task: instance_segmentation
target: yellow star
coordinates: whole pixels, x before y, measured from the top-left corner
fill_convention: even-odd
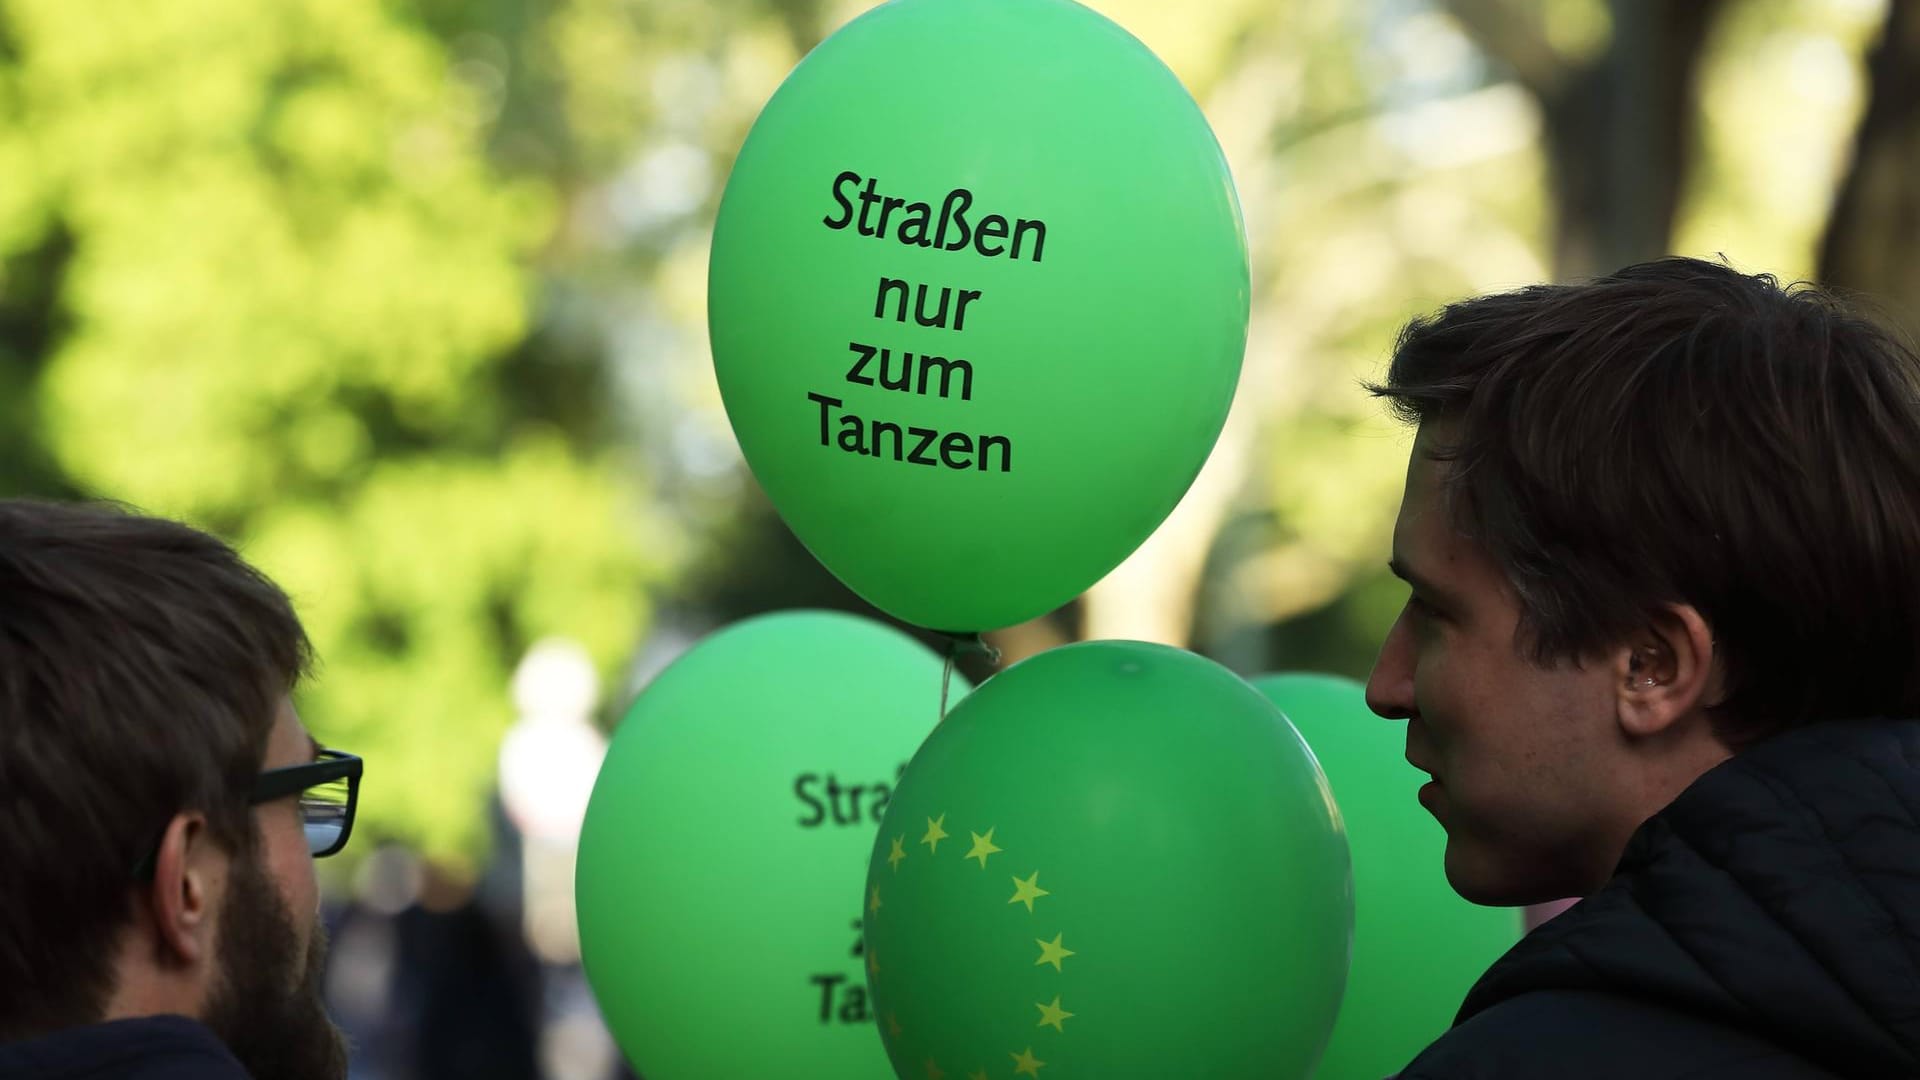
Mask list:
[[[1042,951],[1040,957],[1036,961],[1035,966],[1050,963],[1059,971],[1063,970],[1061,962],[1066,958],[1076,954],[1073,950],[1065,949],[1062,944],[1063,934],[1059,934],[1050,942],[1035,939]]]
[[[876,913],[882,908],[882,901],[877,886],[874,886],[871,891],[870,906],[870,913]]]
[[[1030,1048],[1018,1054],[1009,1054],[1014,1059],[1015,1067],[1014,1071],[1016,1075],[1022,1074],[1037,1077],[1040,1070],[1046,1063],[1034,1057]]]
[[[1037,871],[1024,881],[1016,877],[1012,878],[1017,889],[1015,894],[1007,903],[1025,903],[1029,912],[1033,912],[1033,901],[1038,898],[1050,895],[1049,891],[1037,887]]]
[[[870,977],[877,977],[880,972],[880,967],[877,961],[877,952],[870,948],[867,951],[867,966],[869,971]]]
[[[928,844],[932,853],[937,853],[937,843],[948,836],[943,827],[946,814],[942,814],[938,819],[929,818],[927,832],[919,842]]]
[[[893,870],[897,873],[899,862],[907,856],[903,846],[903,836],[897,836],[891,840],[891,850],[887,860],[891,865]]]
[[[897,1019],[897,1015],[893,1013],[889,1013],[888,1018],[888,1023],[890,1034],[897,1039],[902,1033],[902,1027]]]
[[[1062,1021],[1077,1015],[1064,1010],[1060,1007],[1060,996],[1057,994],[1051,1005],[1036,1003],[1036,1007],[1040,1009],[1042,1014],[1038,1026],[1052,1026],[1058,1031],[1063,1031]]]
[[[929,1058],[925,1064],[926,1074],[929,1080],[943,1080],[945,1073],[941,1070],[933,1059]]]
[[[988,1080],[986,1070],[983,1068],[975,1072],[968,1075],[968,1080]]]
[[[972,847],[965,857],[970,858],[978,858],[983,870],[986,865],[987,856],[1003,850],[993,843],[994,828],[990,828],[985,835],[969,832],[972,839]]]

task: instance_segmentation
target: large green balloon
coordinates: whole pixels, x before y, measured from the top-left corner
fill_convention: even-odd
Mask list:
[[[1426,777],[1404,760],[1404,724],[1380,719],[1366,707],[1363,688],[1351,680],[1329,675],[1285,674],[1257,678],[1253,685],[1283,710],[1317,756],[1341,808],[1352,850],[1355,914],[1352,966],[1334,1034],[1316,1076],[1323,1080],[1376,1080],[1394,1073],[1448,1028],[1470,985],[1519,938],[1521,924],[1514,909],[1478,907],[1463,900],[1447,885],[1443,867],[1445,832],[1418,803],[1415,794]]]
[[[584,966],[607,1022],[627,1057],[647,1080],[728,1080],[756,1077],[885,1078],[889,1073],[867,1002],[861,941],[861,871],[899,771],[937,719],[943,661],[912,639],[889,627],[841,614],[802,612],[755,618],[707,638],[655,679],[634,702],[614,737],[590,799],[578,853],[576,895]]]
[[[1094,642],[1042,653],[991,679],[953,710],[913,759],[887,812],[867,875],[870,982],[888,1052],[900,1078],[1038,1075],[1048,1080],[1154,1077],[1284,1080],[1306,1076],[1332,1028],[1347,964],[1352,909],[1346,847],[1327,784],[1302,741],[1269,702],[1228,671],[1189,652],[1132,642]]]
[[[892,0],[853,21],[810,53],[768,103],[741,150],[720,206],[711,252],[709,318],[714,363],[727,411],[751,469],[794,532],[829,569],[875,606],[916,625],[971,632],[1012,625],[1066,603],[1126,557],[1172,510],[1206,459],[1228,412],[1244,346],[1250,284],[1241,215],[1223,157],[1197,105],[1163,64],[1117,25],[1069,0]]]

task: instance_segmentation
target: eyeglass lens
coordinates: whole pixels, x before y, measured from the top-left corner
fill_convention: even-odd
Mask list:
[[[300,805],[310,854],[319,855],[329,852],[338,845],[348,822],[350,780],[344,777],[308,788],[301,796]]]

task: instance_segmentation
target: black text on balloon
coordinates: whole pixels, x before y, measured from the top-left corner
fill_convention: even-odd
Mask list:
[[[901,351],[897,364],[892,350],[850,341],[849,348],[856,358],[846,377],[847,382],[896,391],[928,395],[933,373],[938,372],[938,397],[951,397],[953,374],[959,373],[959,396],[961,400],[971,400],[973,368],[967,360]]]
[[[967,218],[974,194],[967,188],[954,188],[941,199],[937,217],[931,204],[878,193],[876,178],[867,177],[864,188],[859,188],[862,177],[853,171],[843,171],[836,176],[829,191],[839,210],[821,219],[829,229],[842,230],[853,224],[860,236],[887,237],[889,228],[901,244],[959,252],[969,247],[985,257],[1005,256],[1017,262],[1026,252],[1034,264],[1041,261],[1047,229],[1040,219],[1010,218],[1000,214],[985,215],[976,225]],[[856,199],[860,204],[857,215],[853,205]]]
[[[844,452],[873,457],[890,457],[897,462],[964,470],[992,471],[996,455],[1000,472],[1011,472],[1011,438],[997,434],[972,435],[962,432],[942,432],[936,429],[903,425],[883,420],[869,420],[851,412],[833,413],[844,406],[843,400],[811,392],[806,397],[819,406],[821,447],[836,446]]]
[[[828,1024],[837,1018],[839,1022],[847,1024],[869,1022],[873,1019],[866,1006],[866,988],[858,983],[850,983],[847,974],[813,974],[809,981],[820,989],[818,1020],[822,1024]]]
[[[868,820],[877,825],[891,796],[891,786],[884,782],[843,786],[832,772],[824,776],[810,772],[798,775],[793,786],[794,794],[806,810],[797,822],[803,827],[818,827],[830,820],[835,825],[856,825]]]
[[[906,280],[882,276],[878,285],[874,316],[877,320],[886,318],[889,299],[894,301],[894,320],[903,323],[907,320],[908,290],[909,284]],[[929,285],[920,282],[914,304],[914,319],[922,327],[946,328],[949,303],[953,292],[953,287],[943,285],[939,290],[937,310],[930,316],[927,312]],[[959,292],[958,301],[954,311],[951,329],[957,332],[964,329],[964,320],[968,304],[984,295],[981,290],[963,288]]]

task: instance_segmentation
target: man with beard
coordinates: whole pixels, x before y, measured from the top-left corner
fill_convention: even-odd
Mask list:
[[[340,851],[350,835],[361,769],[359,758],[320,748],[302,727],[289,695],[309,663],[309,642],[285,595],[220,541],[189,528],[107,507],[0,500],[0,1078],[175,1080],[339,1080],[347,1074],[344,1042],[324,1011],[320,989],[325,951],[313,859]]]
[[[1454,1026],[1403,1071],[1402,1080],[1920,1077],[1920,360],[1900,341],[1821,294],[1696,260],[1670,258],[1581,285],[1536,287],[1462,302],[1406,328],[1379,393],[1417,427],[1391,563],[1413,592],[1383,645],[1367,690],[1375,712],[1407,721],[1406,758],[1433,778],[1417,795],[1446,831],[1445,874],[1465,899],[1497,906],[1586,897],[1513,947],[1469,992]]]

